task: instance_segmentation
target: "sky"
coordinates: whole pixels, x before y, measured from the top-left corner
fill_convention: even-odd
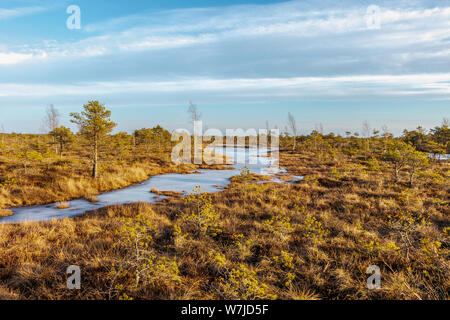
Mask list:
[[[190,100],[197,105],[206,128],[265,128],[267,120],[271,127],[286,128],[288,111],[295,116],[299,133],[309,133],[320,122],[326,132],[361,131],[362,124],[366,119],[374,129],[387,125],[391,132],[398,134],[405,128],[412,129],[420,125],[431,129],[450,116],[450,1],[436,0],[381,1],[375,0],[322,1],[168,0],[70,0],[0,0],[0,123],[6,132],[41,132],[45,109],[52,103],[60,111],[62,124],[71,127],[69,113],[80,111],[88,100],[99,100],[112,111],[112,119],[119,124],[115,131],[127,131],[159,124],[169,129],[190,128],[187,111]],[[71,4],[80,7],[80,28],[68,28],[67,21],[74,12],[66,13]]]

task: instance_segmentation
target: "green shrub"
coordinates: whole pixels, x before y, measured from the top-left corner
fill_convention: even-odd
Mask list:
[[[303,236],[310,240],[315,244],[320,241],[324,239],[329,233],[329,231],[323,227],[322,223],[312,216],[306,218],[303,224]]]
[[[259,281],[256,277],[256,272],[249,270],[244,264],[239,264],[238,266],[226,271],[224,276],[218,277],[215,287],[217,293],[221,299],[241,300],[270,299],[276,299],[276,295],[267,293],[268,289],[267,285]]]
[[[197,186],[190,195],[185,198],[185,204],[190,204],[195,208],[187,214],[183,214],[181,218],[183,222],[194,226],[199,232],[201,234],[205,236],[208,235],[215,236],[223,232],[219,222],[220,215],[216,212],[212,203],[212,198],[207,192],[202,192],[200,186]]]

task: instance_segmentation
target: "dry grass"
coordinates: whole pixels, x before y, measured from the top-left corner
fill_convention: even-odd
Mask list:
[[[99,199],[94,195],[89,195],[84,198],[90,202],[94,203],[99,202]]]
[[[183,194],[183,193],[175,191],[161,191],[155,188],[153,188],[149,191],[157,195],[168,196],[166,197],[180,198]]]
[[[69,208],[70,204],[67,202],[59,202],[61,203],[57,203],[56,206],[57,209],[65,209]]]
[[[441,184],[427,178],[421,179],[412,190],[405,183],[393,184],[390,170],[384,168],[379,173],[362,170],[358,159],[342,158],[339,163],[332,161],[318,161],[314,154],[306,152],[294,154],[282,152],[281,165],[287,168],[290,175],[304,175],[305,179],[294,184],[256,183],[261,177],[236,177],[224,191],[213,194],[210,206],[207,199],[187,201],[177,198],[168,199],[152,205],[142,203],[104,208],[76,218],[50,222],[0,226],[0,298],[16,299],[256,299],[261,298],[300,299],[449,299],[449,178]],[[73,263],[82,269],[82,289],[77,291],[66,290],[66,268]],[[375,264],[381,268],[382,289],[368,290],[366,268]],[[141,260],[133,258],[133,243],[138,235],[149,246],[141,249],[141,257],[151,266],[150,271],[142,269]],[[433,164],[432,170],[445,176],[450,163]]]
[[[14,214],[14,212],[8,209],[0,209],[0,217],[5,217],[10,216]]]
[[[52,166],[45,168],[36,167],[32,169],[28,168],[26,175],[20,167],[14,171],[14,176],[22,177],[12,185],[8,185],[0,190],[0,207],[27,206],[32,205],[66,201],[79,198],[94,199],[93,196],[106,191],[123,188],[128,186],[146,180],[153,175],[178,172],[185,172],[196,167],[176,166],[167,162],[160,164],[148,161],[137,163],[133,162],[128,165],[109,164],[108,169],[104,171],[100,178],[96,179],[90,178],[86,169],[88,165],[81,167],[77,166],[71,169],[66,169],[60,166],[56,163]]]
[[[169,173],[187,173],[199,167],[194,165],[175,165],[170,161],[171,144],[166,144],[159,148],[150,149],[129,145],[125,148],[115,148],[112,142],[104,146],[100,154],[99,179],[91,179],[91,162],[89,158],[89,149],[81,144],[71,146],[70,151],[65,153],[63,159],[51,153],[48,148],[49,138],[44,135],[5,135],[3,149],[0,145],[0,209],[19,206],[26,206],[68,201],[74,199],[83,198],[95,200],[95,196],[102,192],[123,188],[143,181],[154,175]],[[21,160],[22,149],[39,151],[32,151],[40,157],[36,160]]]

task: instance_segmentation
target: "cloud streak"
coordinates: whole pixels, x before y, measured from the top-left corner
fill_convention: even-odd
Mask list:
[[[34,7],[24,7],[9,9],[4,8],[0,8],[0,20],[20,17],[34,14],[42,12],[46,10],[48,10],[47,9],[43,7],[36,6]]]
[[[376,97],[401,97],[405,95],[411,95],[422,96],[432,94],[446,100],[450,100],[450,73],[443,74],[422,74],[395,76],[389,75],[380,75],[374,76],[370,75],[331,77],[264,78],[252,79],[188,79],[176,81],[148,82],[94,82],[66,85],[20,84],[0,83],[0,97],[50,97],[54,95],[108,95],[141,93],[161,95],[161,94],[201,92],[211,94],[222,93],[239,98],[271,97],[275,96],[282,97],[311,98],[320,92],[322,100],[329,100],[345,98],[351,100],[353,96]]]
[[[84,28],[88,33],[136,23],[142,26],[133,26],[116,32],[87,37],[74,43],[54,41],[51,46],[42,46],[28,50],[44,50],[48,58],[91,57],[138,51],[146,51],[177,48],[245,38],[260,38],[262,42],[265,37],[280,36],[310,42],[320,41],[320,38],[339,37],[345,36],[349,42],[357,47],[366,46],[375,46],[398,47],[404,45],[442,41],[447,38],[450,18],[450,7],[426,9],[395,9],[383,8],[380,17],[383,30],[378,33],[367,31],[366,6],[351,7],[347,9],[328,9],[305,11],[302,4],[296,1],[262,6],[233,6],[224,8],[172,10],[150,15],[135,15],[123,17],[95,25],[89,25]],[[144,22],[150,20],[154,22],[148,26]],[[352,39],[356,34],[359,45]]]
[[[0,65],[8,65],[20,63],[29,60],[33,58],[33,54],[10,53],[0,53]]]

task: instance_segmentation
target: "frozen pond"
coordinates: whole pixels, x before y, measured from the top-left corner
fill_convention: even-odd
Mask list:
[[[430,157],[433,158],[434,158],[438,160],[450,160],[450,154],[442,154],[444,155],[438,154],[430,154]]]
[[[264,156],[269,149],[259,149],[259,155],[257,149],[237,147],[229,147],[223,148],[213,148],[214,152],[224,154],[234,159],[235,164],[229,166],[234,170],[210,170],[206,169],[198,170],[198,173],[186,174],[169,174],[153,176],[147,180],[139,184],[130,186],[123,189],[103,193],[97,196],[99,202],[92,203],[84,199],[70,200],[68,209],[56,209],[57,204],[40,205],[36,206],[10,208],[15,214],[8,217],[0,218],[0,223],[13,223],[31,221],[46,221],[71,217],[82,214],[88,211],[112,205],[140,202],[154,202],[165,197],[149,192],[153,188],[162,191],[175,191],[187,194],[191,192],[197,185],[201,186],[202,191],[213,192],[219,191],[229,183],[229,179],[234,176],[239,175],[242,169],[247,166],[252,173],[268,175],[273,175],[279,173],[284,173],[284,169],[278,169],[278,164],[277,160]],[[278,182],[282,182],[274,176],[273,181]],[[293,177],[297,180],[302,177]]]

